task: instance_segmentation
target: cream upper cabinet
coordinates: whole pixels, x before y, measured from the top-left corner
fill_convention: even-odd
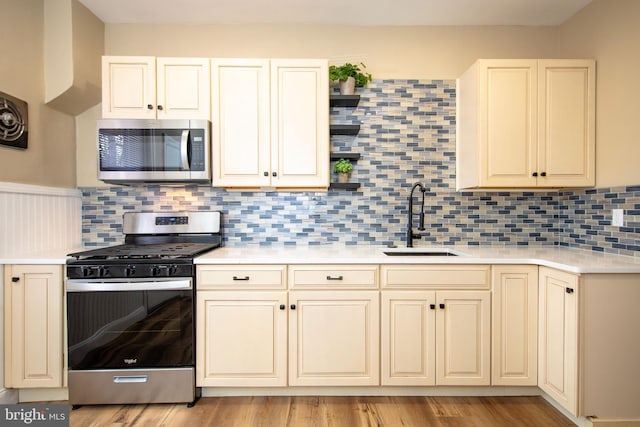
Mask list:
[[[489,267],[481,265],[457,266],[417,265],[385,265],[381,266],[382,298],[382,335],[382,385],[490,385],[491,296],[489,290]]]
[[[578,281],[578,276],[544,267],[539,268],[539,361],[538,386],[572,414],[578,416],[578,298],[579,294]]]
[[[212,143],[213,185],[224,187],[235,186],[240,187],[269,186],[271,182],[270,99],[270,68],[268,60],[254,59],[212,59]]]
[[[212,59],[212,107],[214,127],[212,140],[213,186],[224,187],[328,188],[329,183],[329,135],[328,66],[326,60],[306,59]]]
[[[458,80],[457,189],[488,188],[587,187],[595,185],[595,62],[591,60],[519,60],[506,59],[502,60],[479,60]]]
[[[104,118],[139,119],[203,119],[210,120],[210,63],[208,58],[166,58],[123,56],[103,56],[102,61],[102,79],[103,83],[102,110]]]
[[[63,386],[63,296],[62,265],[6,265],[5,273],[5,388],[58,388]]]
[[[323,385],[340,386],[379,385],[379,291],[289,291],[289,384],[295,386],[319,386]]]
[[[529,265],[493,265],[492,271],[492,385],[508,386],[537,385],[537,349],[538,307],[538,267]]]

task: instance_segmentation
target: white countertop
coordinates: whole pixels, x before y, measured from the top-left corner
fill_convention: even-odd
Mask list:
[[[83,249],[73,249],[65,250],[61,249],[36,253],[24,254],[13,254],[9,256],[0,256],[0,265],[9,264],[35,264],[33,265],[41,264],[57,264],[64,265],[68,257],[65,255]]]
[[[485,247],[453,246],[437,247],[437,249],[450,249],[463,253],[458,256],[387,256],[382,252],[388,248],[378,246],[320,246],[316,247],[222,247],[196,258],[195,264],[531,264],[551,267],[574,273],[640,273],[640,257],[633,257],[600,253],[577,249],[554,247]],[[412,250],[424,249],[434,247],[417,247]]]
[[[461,253],[459,256],[388,256],[382,253],[389,248],[378,246],[327,246],[293,247],[222,247],[194,259],[196,264],[523,264],[542,265],[574,273],[640,273],[640,257],[633,257],[601,253],[577,249],[554,247],[475,247],[463,246],[417,247],[412,250],[437,249],[449,249]],[[0,257],[0,264],[65,264],[67,258],[66,254],[80,250],[81,249],[60,250],[31,254]],[[400,247],[394,250],[405,250]]]

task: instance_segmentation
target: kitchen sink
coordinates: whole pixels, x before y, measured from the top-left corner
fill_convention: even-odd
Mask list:
[[[467,255],[462,252],[456,250],[444,248],[389,248],[382,251],[386,256],[429,256],[434,257],[445,256],[462,256]]]

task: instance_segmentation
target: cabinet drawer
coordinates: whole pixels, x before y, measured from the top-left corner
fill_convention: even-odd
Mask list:
[[[378,288],[378,265],[316,265],[310,266],[294,265],[289,267],[289,280],[291,288],[303,288],[307,289],[312,288],[326,289],[363,288]]]
[[[439,265],[383,265],[381,268],[381,282],[383,288],[436,289],[447,289],[451,288],[460,289],[490,289],[490,266],[486,265],[449,265],[445,266]]]
[[[219,265],[211,265],[203,266],[201,265],[197,267],[197,289],[286,289],[286,266],[282,265],[235,265],[231,266]]]

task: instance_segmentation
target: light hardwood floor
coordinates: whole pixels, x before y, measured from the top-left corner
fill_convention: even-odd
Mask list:
[[[349,427],[368,426],[427,426],[431,427],[446,426],[508,427],[527,426],[537,427],[574,426],[568,419],[540,397],[328,397],[204,397],[192,408],[173,404],[84,406],[70,412],[70,427],[93,426],[169,426],[173,427],[210,426],[214,427],[235,426],[241,427],[254,426],[341,426]]]

